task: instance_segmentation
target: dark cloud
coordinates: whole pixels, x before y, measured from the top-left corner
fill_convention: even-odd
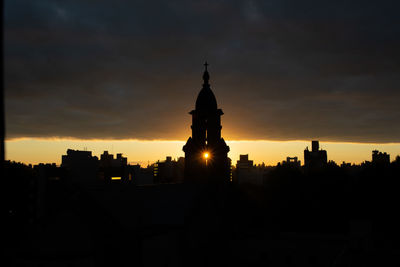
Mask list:
[[[400,18],[397,13],[400,5],[395,1],[138,1],[5,1],[5,81],[7,134],[9,138],[26,137],[125,138],[150,139],[185,139],[190,133],[190,116],[186,113],[191,110],[201,86],[202,62],[206,59],[210,62],[211,81],[219,104],[225,113],[223,120],[224,136],[228,139],[264,139],[285,140],[318,138],[324,140],[364,142],[400,142],[399,72],[400,52]]]

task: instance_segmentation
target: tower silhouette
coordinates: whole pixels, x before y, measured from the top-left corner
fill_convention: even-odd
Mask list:
[[[185,153],[185,168],[184,172],[185,178],[185,182],[200,183],[214,183],[223,184],[229,182],[230,178],[230,162],[227,156],[229,149],[221,135],[221,120],[222,110],[217,108],[217,102],[209,83],[208,63],[204,63],[205,69],[203,76],[204,84],[196,100],[195,109],[190,112],[192,116],[192,136],[188,138],[187,142],[182,149]]]

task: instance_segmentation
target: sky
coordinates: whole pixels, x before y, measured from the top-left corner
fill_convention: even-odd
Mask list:
[[[33,149],[35,142],[46,140],[50,147],[66,140],[103,140],[104,146],[117,141],[138,140],[150,146],[148,140],[185,141],[190,135],[190,111],[201,88],[204,60],[209,61],[210,83],[219,105],[224,110],[222,135],[228,141],[254,141],[246,144],[251,152],[252,146],[263,140],[279,143],[284,150],[287,142],[302,140],[302,150],[309,140],[341,144],[400,144],[400,65],[400,21],[398,1],[296,1],[282,0],[260,1],[106,1],[6,0],[4,4],[4,63],[7,154],[16,157],[15,143],[23,144],[27,151]],[[122,152],[129,154],[136,147]],[[148,147],[138,151],[152,150]]]

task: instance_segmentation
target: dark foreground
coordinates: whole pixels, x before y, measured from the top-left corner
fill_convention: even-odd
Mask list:
[[[360,207],[347,205],[342,203],[318,202],[318,198],[298,194],[297,199],[290,197],[290,192],[270,193],[264,189],[250,186],[232,187],[223,189],[181,184],[170,184],[147,186],[138,186],[118,184],[99,185],[54,184],[46,197],[46,209],[41,217],[27,225],[19,224],[17,219],[8,221],[6,239],[6,260],[17,266],[400,266],[400,249],[398,225],[394,215],[398,211],[392,210],[393,216],[384,207],[367,209],[362,212]]]

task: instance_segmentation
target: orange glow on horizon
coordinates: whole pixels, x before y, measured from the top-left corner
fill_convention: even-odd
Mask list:
[[[84,150],[92,151],[92,155],[99,157],[105,150],[112,154],[122,153],[127,157],[130,164],[139,164],[144,167],[155,162],[165,160],[166,156],[172,156],[173,158],[184,157],[182,148],[186,141],[168,141],[164,140],[152,141],[128,140],[85,140],[33,138],[29,139],[5,140],[6,150],[6,159],[27,164],[52,163],[61,164],[61,156],[66,154],[67,149]],[[267,165],[275,165],[283,160],[288,156],[292,157],[296,156],[300,159],[303,159],[303,152],[306,147],[311,145],[311,140],[307,141],[297,141],[236,140],[232,141],[226,141],[230,149],[228,157],[232,159],[232,164],[235,165],[238,159],[240,154],[249,154],[249,158],[256,164],[260,164],[263,162]],[[392,162],[400,152],[400,143],[378,144],[328,142],[320,141],[321,148],[327,150],[328,154],[328,160],[333,160],[339,164],[343,161],[358,164],[366,160],[370,161],[372,150],[376,149],[380,151],[389,153]],[[203,151],[201,158],[210,160],[212,156],[209,151]],[[206,158],[204,153],[209,153]]]

